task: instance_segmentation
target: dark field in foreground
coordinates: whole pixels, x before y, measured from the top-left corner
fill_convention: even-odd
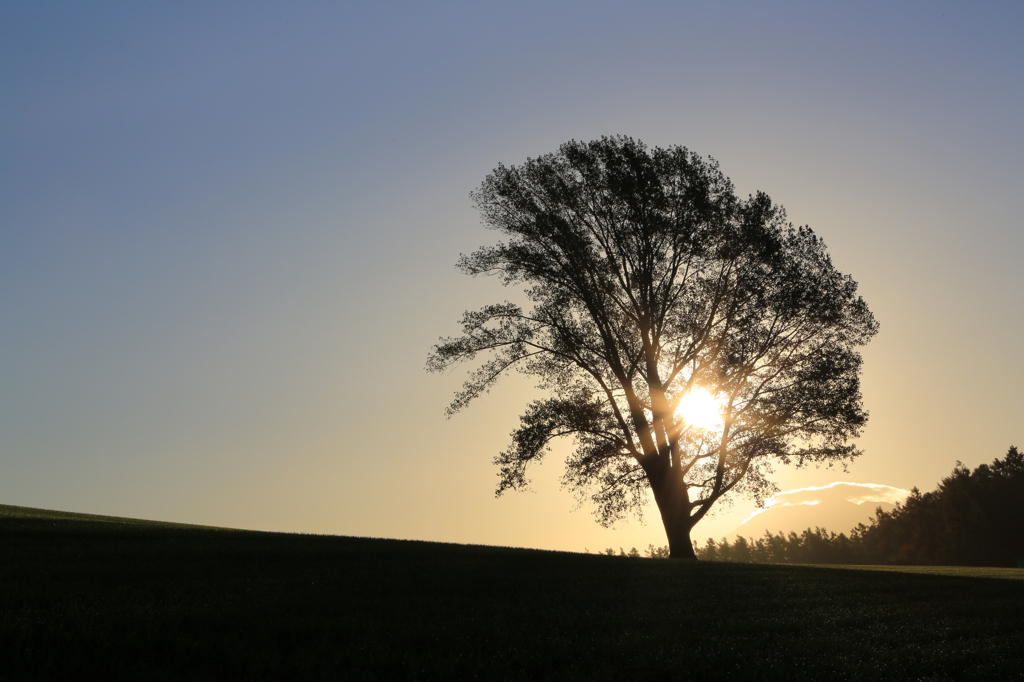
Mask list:
[[[988,577],[773,565],[678,562],[433,543],[247,532],[110,519],[0,506],[0,679],[282,679],[441,678],[464,679],[1016,679],[1024,676],[1024,581],[1007,579],[1024,573],[1011,568]]]

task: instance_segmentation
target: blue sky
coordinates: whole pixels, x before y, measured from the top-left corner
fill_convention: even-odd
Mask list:
[[[233,526],[577,549],[662,542],[657,523],[604,532],[559,489],[556,458],[536,471],[536,493],[493,500],[493,465],[532,389],[515,378],[464,414],[446,422],[442,411],[461,377],[426,375],[425,354],[439,336],[453,334],[461,311],[507,296],[493,281],[465,279],[452,268],[457,256],[495,238],[480,226],[467,195],[492,168],[551,151],[567,140],[625,133],[654,145],[680,144],[719,160],[742,194],[763,190],[824,237],[837,265],[856,279],[883,328],[865,352],[864,391],[872,419],[861,443],[867,452],[849,471],[778,471],[782,488],[824,485],[839,480],[929,489],[960,459],[972,467],[1022,443],[1024,290],[1019,273],[1024,237],[1018,198],[1024,175],[1023,9],[1012,3],[514,3],[82,3],[0,2],[0,503]],[[750,513],[742,500],[731,513],[701,525],[720,535]]]

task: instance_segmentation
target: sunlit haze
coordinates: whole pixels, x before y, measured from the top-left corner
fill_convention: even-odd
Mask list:
[[[836,268],[853,276],[881,328],[863,353],[863,398],[871,420],[856,443],[865,453],[844,469],[779,466],[771,477],[783,492],[850,482],[929,491],[960,461],[972,468],[1024,443],[1024,282],[1020,189],[1024,184],[1024,3],[563,2],[483,3],[98,3],[6,2],[0,33],[0,503],[219,526],[577,550],[666,544],[657,511],[607,531],[559,485],[570,443],[557,443],[543,463],[530,469],[531,491],[495,497],[495,456],[506,449],[523,407],[544,394],[516,373],[450,420],[444,412],[466,374],[427,374],[423,364],[437,338],[457,335],[462,311],[524,296],[492,278],[460,275],[457,258],[499,238],[483,228],[468,195],[492,169],[554,151],[560,143],[622,133],[661,147],[678,144],[718,160],[742,198],[761,189],[824,239]],[[733,532],[757,507],[741,497],[695,527],[697,540]],[[811,526],[823,504],[793,506]]]

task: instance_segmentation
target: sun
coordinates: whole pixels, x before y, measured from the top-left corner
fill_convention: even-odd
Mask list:
[[[683,396],[679,402],[676,413],[687,424],[700,429],[714,430],[721,428],[723,423],[722,412],[722,407],[706,389],[695,387]]]

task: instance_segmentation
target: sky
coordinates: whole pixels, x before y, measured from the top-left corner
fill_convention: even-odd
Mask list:
[[[1018,3],[876,2],[245,3],[1,2],[0,7],[0,504],[246,528],[590,551],[665,543],[656,512],[606,531],[559,486],[561,449],[532,471],[533,491],[494,498],[496,456],[535,390],[516,375],[450,421],[443,412],[464,375],[425,373],[426,354],[439,337],[457,334],[461,312],[510,296],[493,278],[468,278],[454,270],[456,258],[496,239],[483,227],[467,196],[493,168],[553,151],[563,142],[623,133],[656,146],[680,145],[718,160],[742,197],[761,189],[824,238],[837,268],[852,275],[882,328],[864,351],[863,392],[871,420],[857,444],[866,452],[847,469],[778,469],[774,480],[784,492],[845,482],[930,491],[960,460],[972,468],[1024,443],[1024,286],[1019,272],[1024,243],[1019,194],[1024,182],[1024,7]],[[742,498],[695,528],[694,538],[723,537],[756,509]]]

